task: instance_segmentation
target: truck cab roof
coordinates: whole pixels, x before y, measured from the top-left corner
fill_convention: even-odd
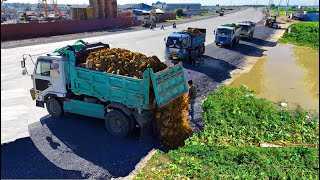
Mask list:
[[[224,26],[220,26],[216,29],[224,29],[235,30],[235,27]]]
[[[251,26],[251,24],[249,23],[238,23],[238,25],[244,25]]]
[[[39,56],[38,59],[47,60],[52,60],[63,61],[64,59],[61,55],[57,54],[47,54],[46,56],[42,55],[44,56]]]

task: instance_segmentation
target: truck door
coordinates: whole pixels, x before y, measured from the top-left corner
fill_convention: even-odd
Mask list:
[[[34,84],[36,99],[36,100],[41,101],[43,101],[43,97],[50,91],[51,82],[50,71],[51,62],[50,60],[38,59],[37,63],[36,68],[33,74]]]
[[[38,59],[37,64],[34,74],[34,83],[36,98],[39,101],[43,101],[44,96],[47,94],[54,94],[58,96],[58,97],[62,97],[66,92],[65,84],[63,67],[60,63],[62,63],[62,62],[43,59]]]
[[[51,84],[51,89],[52,93],[56,94],[59,97],[63,97],[66,92],[65,79],[63,65],[63,61],[52,60],[51,62],[50,69],[50,74],[51,80],[50,78]]]

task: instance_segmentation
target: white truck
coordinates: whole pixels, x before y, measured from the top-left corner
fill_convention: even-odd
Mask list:
[[[241,21],[243,22],[239,22],[238,25],[241,26],[241,30],[240,35],[241,38],[250,39],[254,38],[253,37],[253,36],[255,29],[255,23],[250,21]]]
[[[221,45],[223,46],[227,45],[231,47],[231,48],[235,47],[236,44],[239,44],[240,38],[241,26],[237,25],[233,23],[234,24],[225,24],[220,26],[214,31],[215,37],[215,42],[217,46]]]

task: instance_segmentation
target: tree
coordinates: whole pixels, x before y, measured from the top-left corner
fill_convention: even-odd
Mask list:
[[[31,5],[32,4],[29,3],[25,4],[25,11],[31,11]]]
[[[184,12],[183,14],[183,9],[177,9],[176,12],[175,12],[178,17],[179,17],[183,16]]]

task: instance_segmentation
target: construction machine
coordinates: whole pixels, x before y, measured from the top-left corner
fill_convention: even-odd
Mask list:
[[[39,4],[41,4],[43,8],[45,15],[44,13],[45,17],[45,20],[50,21],[54,20],[58,20],[62,18],[62,16],[57,4],[57,0],[52,0],[52,2],[51,2],[53,6],[54,13],[54,17],[50,16],[49,13],[49,8],[47,0],[39,0]]]
[[[75,44],[66,46],[55,50],[53,54],[49,54],[38,57],[36,62],[33,62],[34,66],[31,76],[33,83],[33,87],[30,91],[32,99],[35,100],[35,105],[42,108],[46,107],[50,115],[54,117],[61,117],[65,113],[73,113],[105,120],[105,125],[108,132],[114,136],[123,137],[129,134],[135,128],[140,128],[140,138],[143,139],[152,133],[153,105],[151,97],[155,98],[156,106],[160,108],[164,106],[187,93],[188,93],[188,86],[182,64],[181,63],[164,69],[155,73],[151,68],[147,68],[143,73],[142,79],[125,76],[124,75],[102,72],[86,68],[79,65],[91,52],[95,53],[103,49],[110,49],[109,45],[100,42],[96,43],[89,43],[79,40]],[[26,58],[32,56],[28,55],[24,55],[21,64],[23,74],[29,74],[26,68]]]

